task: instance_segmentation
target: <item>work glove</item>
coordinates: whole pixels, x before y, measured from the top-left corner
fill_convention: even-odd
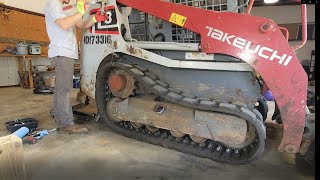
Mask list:
[[[82,15],[85,14],[86,10],[86,0],[77,0],[77,8],[78,12],[82,14]]]
[[[98,22],[102,22],[108,20],[109,17],[108,17],[106,13],[102,14],[101,15],[101,11],[98,11],[92,19],[94,23],[95,21],[95,23]]]

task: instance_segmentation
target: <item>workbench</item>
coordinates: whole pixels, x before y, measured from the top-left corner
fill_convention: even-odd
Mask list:
[[[18,69],[20,80],[21,78],[25,72],[28,72],[28,76],[29,88],[33,88],[34,87],[33,82],[33,78],[32,59],[36,58],[40,58],[47,57],[46,55],[22,55],[14,54],[2,53],[4,54],[0,54],[0,57],[17,57],[18,59]],[[21,79],[20,84],[23,88],[23,82]],[[28,67],[27,65],[28,63]]]

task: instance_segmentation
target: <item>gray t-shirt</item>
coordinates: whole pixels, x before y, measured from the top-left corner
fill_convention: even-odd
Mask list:
[[[62,29],[59,25],[54,22],[58,19],[66,17],[70,15],[63,11],[63,4],[58,0],[47,0],[45,8],[45,13],[46,27],[49,38],[51,42],[49,46],[48,54],[49,58],[51,58],[57,56],[63,56],[75,59],[78,59],[78,46],[76,36],[76,28],[75,26],[67,30]]]

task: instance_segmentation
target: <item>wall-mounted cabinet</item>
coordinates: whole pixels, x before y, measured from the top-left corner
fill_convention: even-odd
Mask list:
[[[8,86],[19,85],[20,80],[18,72],[18,62],[17,58],[13,57],[1,57],[0,60],[0,87],[3,86]]]

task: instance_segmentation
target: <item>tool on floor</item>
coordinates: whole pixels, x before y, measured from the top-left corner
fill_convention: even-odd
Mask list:
[[[14,132],[11,134],[13,134],[22,139],[22,143],[24,144],[27,143],[31,144],[35,144],[36,141],[34,137],[30,136],[25,136],[31,131],[26,127],[22,127],[20,128]]]
[[[22,139],[23,144],[27,143],[28,144],[35,144],[36,143],[36,139],[32,136],[27,136]]]
[[[20,128],[14,132],[12,133],[19,137],[22,138],[27,135],[30,131],[27,127],[22,127]]]
[[[34,132],[32,136],[36,139],[40,139],[47,135],[49,135],[49,133],[57,130],[57,128],[53,128],[55,129],[47,130],[47,129],[39,131]]]

